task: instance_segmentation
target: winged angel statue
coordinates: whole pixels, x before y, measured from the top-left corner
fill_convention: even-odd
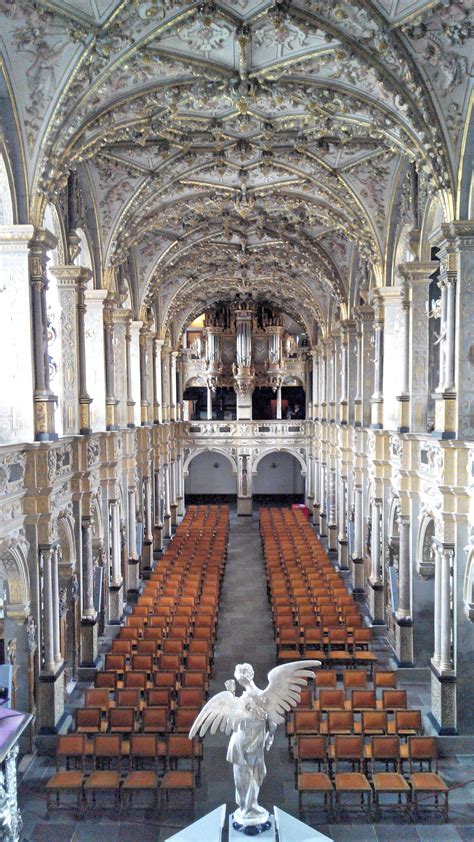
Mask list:
[[[228,746],[227,761],[233,764],[237,809],[234,814],[234,828],[240,830],[249,835],[255,835],[270,826],[268,812],[258,804],[258,795],[266,773],[264,750],[271,747],[277,726],[284,722],[286,712],[298,704],[302,688],[313,675],[310,668],[319,667],[321,662],[313,660],[286,663],[273,669],[268,673],[268,685],[263,691],[254,684],[254,671],[251,665],[246,663],[236,665],[234,677],[245,691],[237,697],[235,680],[225,682],[226,690],[216,694],[205,705],[195,720],[189,735],[190,740],[198,733],[202,737],[210,730],[211,735],[219,731],[232,735]]]

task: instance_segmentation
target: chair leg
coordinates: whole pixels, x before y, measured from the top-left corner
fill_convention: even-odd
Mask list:
[[[449,793],[447,792],[445,793],[444,810],[443,809],[444,816],[444,820],[446,823],[449,822],[449,802],[448,804]]]

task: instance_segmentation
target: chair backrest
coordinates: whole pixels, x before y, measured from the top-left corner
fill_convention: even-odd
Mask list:
[[[80,758],[82,765],[84,761],[85,745],[85,739],[83,734],[68,734],[66,735],[59,735],[56,750],[57,764],[59,765],[61,759],[67,759],[71,757]]]
[[[94,758],[103,757],[121,757],[122,737],[120,734],[100,734],[94,735],[93,752]]]
[[[117,673],[113,671],[103,671],[101,672],[97,672],[95,678],[95,688],[102,689],[115,690],[117,683]]]
[[[106,710],[110,707],[110,699],[109,690],[106,688],[90,688],[85,691],[85,706],[92,707],[99,707]]]
[[[136,688],[121,688],[117,690],[117,705],[124,707],[129,707],[138,708],[140,704],[140,689]]]
[[[125,655],[112,653],[107,653],[105,656],[105,670],[112,671],[125,672],[126,662]]]
[[[304,733],[309,733],[314,734],[319,732],[320,722],[321,719],[319,710],[313,710],[309,711],[296,709],[294,713],[294,730],[295,734]]]
[[[343,733],[352,734],[354,730],[354,717],[352,711],[340,710],[328,710],[328,734],[333,735],[339,733]]]
[[[328,640],[330,645],[345,645],[347,642],[347,632],[346,628],[340,627],[333,627],[328,629]]]
[[[81,730],[90,732],[95,731],[99,732],[101,730],[102,712],[100,707],[85,707],[81,708],[77,708],[75,713],[76,719],[76,728]]]
[[[380,760],[386,761],[388,760],[399,761],[400,755],[400,740],[398,736],[394,735],[385,735],[381,736],[371,736],[371,753],[373,762]]]
[[[207,673],[203,671],[192,670],[185,670],[182,676],[182,686],[187,687],[200,687],[205,688],[207,681]]]
[[[396,671],[386,671],[376,670],[374,676],[374,687],[377,689],[397,689],[397,675]]]
[[[382,707],[387,710],[402,709],[407,709],[407,690],[396,689],[398,690],[382,690]]]
[[[436,770],[437,769],[438,747],[437,737],[428,736],[408,736],[408,754],[411,768],[413,762],[421,763],[424,761],[430,764],[434,762]]]
[[[154,732],[163,733],[163,734],[167,733],[169,726],[169,711],[167,707],[150,706],[144,709],[143,712],[143,731],[153,730]]]
[[[161,707],[165,707],[170,708],[170,700],[171,692],[169,688],[158,688],[150,688],[147,692],[147,706]]]
[[[173,734],[168,735],[167,750],[168,757],[179,758],[177,757],[194,758],[196,754],[196,740],[189,740],[187,736]]]
[[[376,709],[376,695],[375,690],[365,689],[352,690],[351,697],[353,710],[372,709]]]
[[[156,656],[157,652],[157,645],[158,641],[151,639],[143,639],[138,641],[137,646],[137,654],[142,655],[147,655]]]
[[[350,670],[346,669],[343,673],[343,684],[345,690],[352,689],[367,689],[367,674],[365,670]]]
[[[124,686],[128,688],[136,688],[142,690],[146,689],[147,679],[147,675],[146,671],[131,671],[131,670],[124,673]]]
[[[178,690],[178,700],[177,698],[178,707],[201,707],[204,703],[204,691],[200,688],[182,688]]]
[[[187,662],[187,668],[191,670],[206,671],[208,668],[208,660],[207,656],[199,654],[195,654],[191,655],[188,655]]]
[[[336,688],[337,682],[337,674],[335,670],[323,670],[316,671],[315,683],[317,688]]]
[[[149,654],[136,654],[132,656],[132,669],[135,671],[143,671],[152,672],[153,668],[153,656]]]
[[[321,689],[319,693],[319,706],[321,710],[326,710],[330,708],[337,709],[344,709],[345,695],[344,690],[340,689]]]
[[[295,758],[301,761],[308,760],[326,760],[327,754],[327,747],[325,737],[320,735],[306,735],[297,737],[295,749]]]
[[[199,705],[195,707],[185,707],[177,708],[175,715],[175,724],[174,728],[177,733],[189,733],[193,724],[200,712],[201,708]]]
[[[388,730],[388,715],[386,711],[363,710],[362,713],[362,732],[370,734],[376,732],[384,735]]]
[[[416,732],[417,734],[421,734],[423,729],[421,710],[417,709],[412,710],[395,710],[395,730],[397,733],[412,732]]]
[[[144,757],[156,757],[157,751],[156,741],[157,739],[156,734],[132,734],[130,738],[130,755],[137,758]]]
[[[154,681],[155,687],[165,687],[174,690],[176,682],[176,675],[174,671],[166,670],[156,670],[154,673]]]
[[[334,739],[334,757],[336,762],[342,760],[348,760],[361,763],[363,759],[363,754],[364,738],[360,735],[352,735],[348,736],[340,735],[336,735]]]
[[[119,638],[112,641],[111,653],[121,655],[131,656],[132,652],[132,640],[124,640]]]
[[[109,729],[113,731],[118,729],[122,732],[131,732],[134,730],[135,718],[135,709],[132,707],[116,707],[109,710]]]

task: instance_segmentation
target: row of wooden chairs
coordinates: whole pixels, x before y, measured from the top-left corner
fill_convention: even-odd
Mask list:
[[[438,773],[437,740],[432,737],[410,737],[405,752],[398,736],[372,736],[369,747],[365,745],[362,736],[336,736],[333,743],[329,746],[324,736],[299,736],[295,749],[295,784],[298,791],[300,811],[304,812],[303,795],[311,793],[323,794],[324,805],[330,817],[335,812],[335,818],[340,819],[341,795],[360,795],[362,806],[366,805],[369,822],[372,815],[372,806],[375,821],[380,818],[380,794],[396,796],[399,804],[405,799],[404,812],[409,819],[418,820],[418,796],[432,796],[438,808],[440,795],[443,797],[443,814],[445,821],[449,821],[449,788]],[[350,764],[351,771],[340,771],[342,763]],[[403,762],[408,762],[408,776],[403,775]],[[306,769],[307,764],[311,764],[311,770]],[[384,771],[378,771],[380,763]]]
[[[47,815],[51,812],[51,800],[54,795],[57,808],[61,803],[61,795],[72,795],[76,798],[78,818],[90,804],[95,805],[98,793],[112,795],[114,807],[131,806],[134,793],[150,792],[153,797],[153,806],[157,805],[159,795],[161,808],[163,793],[167,799],[170,791],[188,791],[191,795],[193,808],[196,783],[196,763],[199,757],[200,745],[195,741],[179,735],[169,735],[165,742],[153,734],[132,734],[124,752],[124,743],[120,734],[95,735],[92,744],[88,744],[84,735],[59,736],[56,758],[56,774],[46,783]],[[186,768],[180,767],[183,761],[187,762]],[[161,760],[163,765],[160,773],[159,766]]]
[[[216,632],[220,589],[225,565],[228,530],[228,507],[190,507],[172,542],[144,587],[143,591],[105,657],[105,670],[97,673],[94,687],[85,691],[85,704],[76,710],[76,733],[66,737],[77,740],[76,752],[83,757],[82,769],[66,770],[66,777],[60,769],[47,785],[49,810],[51,793],[71,790],[71,782],[78,799],[78,810],[94,802],[98,791],[112,791],[116,805],[130,803],[132,793],[141,789],[153,791],[155,804],[158,790],[167,796],[171,789],[189,788],[194,799],[194,759],[202,760],[202,743],[188,740],[189,729],[206,699]],[[155,762],[161,757],[166,763],[164,777],[158,781],[156,767],[145,771],[133,765],[143,763],[143,753]],[[175,754],[188,759],[191,748],[192,769],[180,770],[173,767]],[[58,764],[71,748],[60,740],[58,744]],[[88,772],[84,766],[84,758],[91,758],[92,767]],[[121,766],[125,757],[130,765],[125,775]],[[110,765],[111,759],[115,760],[115,768],[102,769],[103,764]]]

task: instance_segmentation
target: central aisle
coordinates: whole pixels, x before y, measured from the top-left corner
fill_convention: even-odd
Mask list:
[[[233,507],[230,513],[230,525],[228,555],[220,603],[217,643],[215,648],[213,678],[210,684],[210,696],[225,689],[225,681],[233,677],[235,665],[244,661],[250,663],[255,671],[255,682],[260,689],[267,685],[267,672],[276,665],[276,654],[260,537],[258,511],[250,517],[238,518]],[[197,812],[201,814],[226,801],[232,809],[234,788],[232,767],[225,758],[229,738],[221,734],[205,737],[203,773],[203,787],[197,790],[196,804]],[[297,807],[292,775],[294,770],[288,761],[284,725],[278,729],[274,744],[270,752],[266,754],[267,776],[261,791],[260,803],[270,810],[275,802]]]

